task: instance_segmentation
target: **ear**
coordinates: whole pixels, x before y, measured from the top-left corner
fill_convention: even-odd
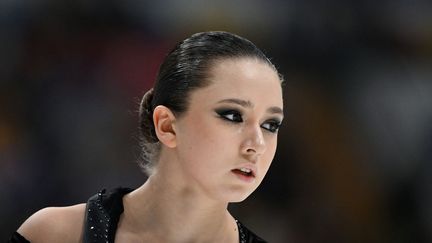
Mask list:
[[[159,105],[154,109],[153,114],[153,120],[155,127],[155,131],[157,136],[161,143],[165,145],[170,148],[174,148],[176,145],[176,134],[174,129],[175,117],[171,110],[165,106],[161,105]]]

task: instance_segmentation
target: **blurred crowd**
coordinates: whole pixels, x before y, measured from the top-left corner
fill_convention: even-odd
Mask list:
[[[341,0],[197,1],[152,1],[16,0],[0,1],[0,239],[6,239],[30,215],[43,207],[68,205],[84,202],[100,189],[120,186],[137,187],[147,179],[135,163],[139,158],[137,111],[140,98],[153,83],[159,64],[170,49],[180,40],[196,32],[212,30],[223,30],[233,32],[252,40],[271,58],[285,78],[284,95],[285,121],[279,133],[278,151],[268,174],[261,187],[244,202],[230,206],[232,212],[243,222],[270,242],[290,243],[338,242],[432,242],[432,97],[432,2],[424,0],[345,1]]]

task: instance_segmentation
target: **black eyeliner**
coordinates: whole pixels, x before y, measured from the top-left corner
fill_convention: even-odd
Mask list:
[[[243,121],[242,114],[238,109],[232,108],[219,108],[215,109],[215,111],[218,115],[219,117],[220,118],[230,122],[238,123]],[[239,119],[235,119],[233,116],[233,119],[231,119],[227,118],[228,115],[239,116],[239,118],[237,117]]]

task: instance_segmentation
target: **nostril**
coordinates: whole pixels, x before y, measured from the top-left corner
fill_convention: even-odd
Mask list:
[[[255,149],[249,148],[247,150],[248,153],[254,153],[257,151],[253,150]]]

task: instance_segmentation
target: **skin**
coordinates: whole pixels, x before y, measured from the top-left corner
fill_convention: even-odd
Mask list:
[[[239,242],[236,222],[227,210],[228,203],[242,201],[258,187],[265,175],[275,154],[277,143],[277,131],[273,128],[283,119],[282,110],[282,93],[279,78],[275,71],[265,63],[252,58],[226,59],[216,62],[209,71],[211,85],[191,92],[188,110],[178,118],[167,107],[159,106],[155,108],[153,118],[157,135],[162,145],[160,159],[153,173],[143,185],[123,198],[124,212],[120,218],[116,234],[116,242]],[[17,230],[32,242],[54,241],[77,242],[81,240],[85,203],[69,207],[43,209],[32,216]],[[255,179],[247,181],[241,179],[232,170],[245,166],[255,168]]]

